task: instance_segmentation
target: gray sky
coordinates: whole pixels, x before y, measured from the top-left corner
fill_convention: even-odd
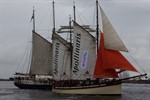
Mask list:
[[[35,6],[36,12],[36,28],[38,33],[49,40],[50,40],[53,23],[52,18],[52,0],[0,0],[0,78],[8,78],[14,74],[17,68],[21,58],[25,50],[31,41],[32,29],[32,23],[30,23],[31,18],[32,14],[33,6]],[[99,0],[101,5],[105,12],[107,16],[110,20],[122,39],[129,50],[130,54],[126,56],[130,59],[130,58],[134,58],[134,62],[137,62],[136,67],[141,72],[143,72],[140,67],[150,74],[150,27],[150,0]],[[69,17],[73,13],[72,10],[73,1],[75,1],[77,13],[77,22],[81,24],[88,24],[93,25],[95,24],[94,20],[95,8],[95,0],[55,0],[56,16],[56,28],[59,28],[60,25],[68,25]]]

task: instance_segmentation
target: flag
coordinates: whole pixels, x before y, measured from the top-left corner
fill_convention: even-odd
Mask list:
[[[33,18],[34,20],[34,13],[31,18],[30,23],[32,20]]]

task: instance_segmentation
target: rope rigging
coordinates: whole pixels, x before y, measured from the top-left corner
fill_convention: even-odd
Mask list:
[[[16,72],[19,71],[23,72],[24,71],[24,67],[25,67],[27,66],[25,65],[29,63],[26,63],[29,58],[28,55],[30,47],[30,45],[28,44],[22,56],[17,68],[16,67]]]

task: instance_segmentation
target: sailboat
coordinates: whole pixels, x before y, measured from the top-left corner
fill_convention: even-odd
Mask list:
[[[121,93],[121,86],[122,80],[127,80],[133,78],[145,76],[148,74],[142,74],[126,78],[119,78],[119,73],[123,72],[124,71],[129,71],[138,72],[136,68],[119,52],[121,51],[128,52],[128,50],[115,30],[109,20],[101,7],[100,6],[103,29],[99,33],[99,26],[97,23],[97,38],[96,38],[87,31],[80,25],[77,22],[73,21],[73,33],[69,35],[73,35],[73,42],[72,40],[71,42],[72,38],[71,36],[70,42],[67,41],[55,32],[53,32],[52,38],[53,56],[52,54],[53,76],[53,85],[52,92],[56,93],[65,94],[90,94],[111,95],[120,95]],[[98,7],[98,0],[96,0],[97,9]],[[98,8],[97,11],[98,13]]]
[[[30,68],[29,74],[16,73],[16,76],[14,81],[14,85],[20,88],[21,89],[51,89],[52,87],[52,73],[51,69],[52,71],[51,64],[52,44],[48,41],[35,32],[33,30],[33,39],[32,44],[33,42],[32,54],[32,58]]]
[[[47,40],[41,36],[37,33],[35,31],[35,24],[33,24],[32,39],[32,53],[31,62],[30,66],[29,73],[25,74],[24,73],[20,73],[16,72],[14,81],[14,85],[20,88],[21,89],[52,89],[52,68],[51,63],[52,57],[51,59],[52,51],[52,44]],[[33,17],[33,22],[35,21],[34,18],[34,11],[33,9],[33,14],[32,19]]]

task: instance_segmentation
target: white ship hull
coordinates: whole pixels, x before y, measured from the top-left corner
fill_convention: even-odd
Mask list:
[[[96,85],[91,86],[77,87],[60,87],[58,88],[56,87],[52,89],[52,92],[56,93],[65,94],[93,94],[108,95],[121,95],[121,84],[116,84],[114,85],[108,85],[104,86],[100,85],[102,86]]]

